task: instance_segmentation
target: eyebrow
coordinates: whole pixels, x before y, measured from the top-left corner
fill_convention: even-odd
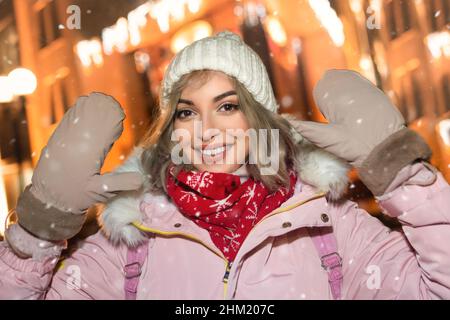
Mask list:
[[[228,96],[235,95],[236,95],[236,91],[232,90],[225,92],[213,98],[213,102],[217,102]],[[191,101],[186,99],[182,99],[180,98],[178,102],[178,103],[182,103],[193,106],[195,104]]]

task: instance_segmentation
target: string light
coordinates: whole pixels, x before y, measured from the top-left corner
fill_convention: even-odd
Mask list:
[[[450,35],[447,31],[443,31],[441,32],[435,32],[428,35],[425,39],[425,41],[432,55],[435,59],[441,58],[442,56],[449,57],[450,57]]]
[[[332,40],[336,46],[340,47],[344,44],[345,38],[344,34],[344,30],[342,22],[337,15],[334,9],[330,5],[329,0],[308,0],[309,4],[318,18],[329,34]]]
[[[103,65],[102,47],[100,40],[96,39],[86,40],[78,42],[76,46],[76,52],[81,62],[84,67],[89,67],[93,64],[97,66]]]
[[[186,8],[192,14],[199,12],[203,0],[160,0],[158,1],[149,1],[141,5],[128,13],[127,18],[122,17],[118,19],[115,25],[103,29],[102,34],[103,47],[105,54],[110,55],[115,50],[121,52],[125,52],[129,44],[136,47],[141,41],[141,29],[147,25],[149,17],[155,20],[161,32],[166,33],[170,30],[170,24],[171,20],[178,21],[182,21],[186,15]]]

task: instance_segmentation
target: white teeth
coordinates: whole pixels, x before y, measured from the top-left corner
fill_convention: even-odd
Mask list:
[[[225,147],[218,147],[220,148],[212,149],[208,149],[202,150],[202,152],[204,155],[213,156],[217,154],[221,153],[225,151]]]

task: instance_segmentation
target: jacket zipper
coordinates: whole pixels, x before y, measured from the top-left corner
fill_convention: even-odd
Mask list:
[[[172,231],[163,231],[143,226],[140,222],[135,221],[131,224],[140,230],[144,231],[168,236],[177,235],[183,236],[187,238],[195,241],[201,244],[217,255],[222,258],[225,263],[225,272],[222,280],[223,284],[223,291],[224,299],[226,298],[228,286],[228,280],[230,272],[232,266],[232,262],[228,261],[222,253],[222,252],[216,250],[201,240],[194,236],[189,234],[180,232]],[[270,214],[266,216],[262,219],[252,228],[247,236],[254,230],[256,226],[266,219],[276,214],[283,212],[288,211],[310,201],[324,196],[326,192],[322,192],[315,195],[310,198],[304,200],[285,207],[281,207],[275,210]]]
[[[228,284],[228,280],[230,272],[232,266],[232,262],[228,261],[226,261],[225,272],[224,277],[223,275],[223,280],[222,280],[224,284],[223,286],[224,290],[223,295],[224,299],[226,298],[227,294]]]

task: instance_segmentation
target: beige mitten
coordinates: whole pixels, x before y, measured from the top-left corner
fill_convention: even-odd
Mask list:
[[[422,138],[413,131],[406,128],[404,118],[386,95],[368,80],[355,71],[347,70],[328,70],[315,87],[313,92],[315,101],[324,116],[329,122],[328,124],[299,120],[292,124],[303,137],[320,147],[347,161],[357,168],[362,181],[375,195],[382,194],[400,169],[418,159],[425,159],[429,156],[431,151]]]
[[[114,98],[100,93],[92,93],[78,98],[75,105],[69,109],[49,140],[47,146],[43,149],[32,179],[32,184],[28,186],[19,198],[16,210],[20,226],[33,235],[41,239],[51,241],[60,241],[71,238],[79,232],[84,222],[86,210],[94,204],[104,202],[115,195],[120,191],[138,189],[142,183],[142,177],[136,173],[115,173],[99,174],[105,158],[114,142],[122,134],[124,113],[119,104]]]

